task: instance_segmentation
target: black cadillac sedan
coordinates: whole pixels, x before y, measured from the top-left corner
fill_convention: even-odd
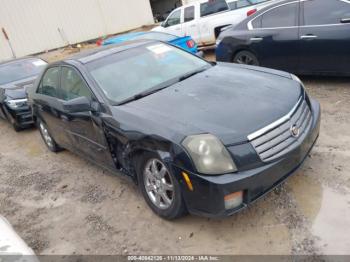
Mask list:
[[[173,46],[158,41],[139,41],[95,50],[49,65],[36,84],[29,92],[29,100],[43,139],[50,150],[54,152],[64,148],[73,151],[105,168],[133,179],[139,186],[148,204],[155,213],[167,219],[177,218],[186,212],[207,216],[226,216],[234,213],[261,197],[287,178],[303,163],[319,135],[320,115],[320,104],[309,97],[299,79],[288,73],[257,67],[220,63],[211,63]]]
[[[0,117],[10,122],[16,131],[18,131],[33,124],[33,121],[31,111],[27,103],[26,89],[33,85],[35,80],[47,64],[45,61],[35,58],[23,58],[0,63]]]
[[[245,20],[235,27],[223,32],[218,38],[216,56],[218,61],[257,65],[284,70],[300,74],[321,74],[350,76],[350,0],[289,0],[279,2],[259,11]]]

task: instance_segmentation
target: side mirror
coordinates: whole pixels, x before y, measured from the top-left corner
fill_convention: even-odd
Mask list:
[[[79,97],[63,103],[63,109],[68,112],[70,113],[74,113],[85,112],[93,110],[91,101],[88,98],[84,97]]]

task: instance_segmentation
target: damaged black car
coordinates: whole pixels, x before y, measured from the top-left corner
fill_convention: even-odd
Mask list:
[[[32,86],[34,82],[43,69],[48,64],[44,61],[37,58],[23,58],[0,63],[0,118],[7,120],[12,124],[13,128],[17,131],[30,126],[34,123],[33,120],[31,111],[27,103],[26,89]]]
[[[320,104],[308,95],[301,81],[294,75],[284,72],[251,66],[222,63],[211,63],[177,48],[158,41],[138,41],[85,52],[71,58],[49,65],[36,84],[28,93],[34,116],[44,141],[50,150],[56,152],[63,149],[68,149],[118,174],[123,174],[138,184],[147,203],[156,214],[167,219],[173,219],[187,213],[210,217],[220,217],[232,215],[258,199],[281,183],[298,169],[307,157],[319,137],[320,121]]]

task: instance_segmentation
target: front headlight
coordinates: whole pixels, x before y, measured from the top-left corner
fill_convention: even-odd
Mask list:
[[[198,172],[209,175],[214,175],[232,172],[236,172],[237,170],[236,166],[233,161],[230,155],[224,146],[219,139],[214,136],[210,134],[203,134],[201,135],[196,135],[187,137],[182,143],[190,155],[198,171]]]
[[[22,107],[27,105],[27,101],[29,100],[26,99],[16,99],[12,100],[7,100],[6,103],[10,108],[15,109]]]

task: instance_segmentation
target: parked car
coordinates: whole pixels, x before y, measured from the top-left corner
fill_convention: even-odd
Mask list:
[[[300,74],[317,74],[350,75],[350,1],[334,0],[314,0],[298,1],[288,0],[273,5],[259,11],[235,27],[222,32],[217,42],[216,56],[218,61],[240,63],[252,65],[258,65],[283,70]]]
[[[33,262],[37,262],[39,261],[35,255],[33,251],[20,237],[15,231],[10,224],[5,218],[0,215],[0,260],[3,261]]]
[[[18,131],[33,124],[33,121],[31,111],[27,104],[26,89],[31,86],[32,86],[35,80],[47,64],[45,61],[37,58],[23,58],[0,63],[0,117],[10,122],[15,130]]]
[[[202,0],[183,6],[182,7],[175,9],[161,25],[151,30],[153,31],[164,32],[176,35],[181,37],[184,36],[190,36],[200,45],[213,45],[222,28],[232,25],[236,25],[247,17],[255,12],[262,7],[266,5],[266,2],[255,5],[241,6],[245,2],[241,0],[237,1],[232,1],[229,6],[225,0]],[[237,2],[237,6],[233,10],[234,2]]]
[[[186,210],[191,213],[206,216],[227,216],[239,211],[268,192],[292,174],[304,161],[318,138],[320,121],[320,107],[318,102],[308,96],[300,80],[289,73],[263,68],[223,63],[210,63],[198,57],[166,43],[155,41],[137,41],[115,46],[103,47],[50,65],[43,74],[38,84],[29,91],[29,99],[43,139],[49,149],[55,152],[62,148],[70,150],[114,172],[120,172],[137,183],[150,208],[158,215],[167,219],[173,219],[182,215]]]
[[[187,51],[198,55],[202,57],[203,53],[198,51],[198,46],[196,42],[189,36],[180,37],[165,33],[159,32],[135,32],[122,35],[109,38],[101,42],[98,42],[98,45],[102,45],[119,44],[125,42],[125,41],[138,40],[142,39],[147,40],[155,40],[167,42],[170,44],[177,46]]]

